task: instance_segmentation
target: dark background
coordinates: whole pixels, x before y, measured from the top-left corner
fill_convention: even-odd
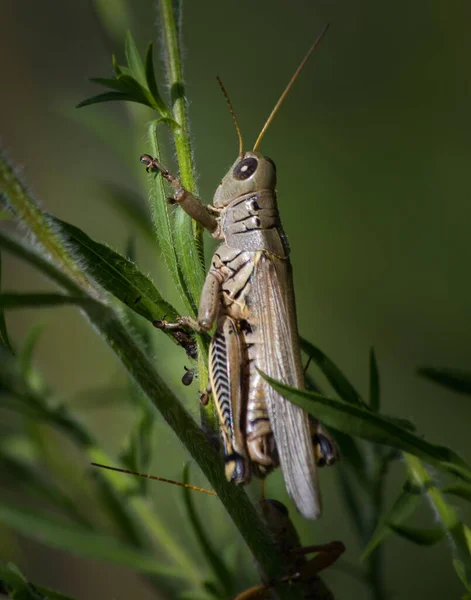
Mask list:
[[[190,112],[201,196],[209,203],[217,184],[237,154],[237,143],[231,119],[214,77],[220,74],[231,96],[248,149],[304,53],[327,21],[333,24],[265,137],[261,148],[278,165],[280,210],[292,249],[300,331],[335,360],[361,391],[367,391],[369,346],[374,345],[382,374],[383,412],[413,420],[428,440],[448,445],[466,457],[471,456],[469,400],[438,389],[415,375],[418,365],[470,367],[470,200],[470,4],[463,1],[357,1],[210,0],[184,3],[183,37]],[[131,28],[142,51],[149,40],[155,41],[155,62],[162,80],[156,13],[151,2],[3,1],[0,29],[3,81],[0,97],[3,143],[13,161],[20,165],[36,196],[48,210],[123,252],[130,228],[103,199],[102,182],[116,182],[146,198],[146,178],[137,159],[146,149],[144,122],[150,115],[143,110],[108,104],[75,111],[74,104],[100,90],[86,80],[92,76],[111,76],[111,51],[122,59],[123,31]],[[71,397],[113,382],[122,375],[114,356],[73,309],[10,313],[8,323],[12,338],[19,343],[34,323],[45,323],[36,363],[49,382],[62,396]],[[33,580],[59,588],[80,598],[151,598],[132,575],[115,568],[67,556],[14,538],[5,530],[0,530],[0,553],[16,561]],[[459,598],[462,593],[446,542],[424,550],[392,537],[386,547],[385,583],[396,599]],[[360,550],[344,508],[332,471],[323,475],[325,514],[319,524],[303,528],[305,541],[345,540],[350,563],[358,563]],[[119,405],[83,415],[95,431],[105,430],[103,444],[110,448],[118,447],[126,431],[129,413]],[[186,456],[164,426],[156,443],[155,474],[178,478]],[[47,284],[28,267],[5,256],[5,290],[47,290]],[[138,238],[138,262],[170,298],[174,297],[155,248]],[[158,336],[156,355],[170,382],[181,392],[182,356]],[[326,576],[339,598],[367,597],[362,586],[334,568]],[[162,510],[180,536],[173,491],[155,487]],[[115,42],[106,37],[96,10],[109,11],[108,21],[115,19]],[[391,501],[404,478],[401,464],[393,468],[390,489]],[[431,527],[435,521],[425,507],[411,523]],[[190,410],[197,414],[196,387],[188,393]],[[225,524],[215,527],[215,540],[224,538]],[[470,517],[463,504],[460,515]],[[130,126],[141,118],[143,127]]]

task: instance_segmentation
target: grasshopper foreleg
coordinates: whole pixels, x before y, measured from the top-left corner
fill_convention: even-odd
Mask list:
[[[146,172],[154,171],[159,172],[162,176],[174,189],[174,195],[171,201],[179,204],[186,213],[203,227],[213,234],[218,230],[218,222],[214,215],[215,211],[214,207],[207,207],[189,191],[184,188],[178,178],[173,175],[156,159],[147,154],[140,156],[140,161],[146,165]]]

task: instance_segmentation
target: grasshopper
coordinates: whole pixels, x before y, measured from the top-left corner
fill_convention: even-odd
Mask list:
[[[204,205],[155,159],[146,154],[139,159],[150,170],[159,172],[174,189],[174,202],[222,243],[214,254],[202,291],[197,321],[187,316],[168,327],[190,327],[197,331],[207,332],[216,324],[209,355],[210,389],[214,398],[220,421],[225,452],[225,470],[227,478],[241,484],[249,482],[252,475],[263,477],[280,464],[288,493],[303,516],[312,519],[318,518],[322,510],[317,476],[316,451],[322,444],[331,451],[331,464],[335,446],[321,429],[313,447],[310,422],[307,413],[278,394],[261,376],[260,371],[291,386],[303,388],[304,383],[296,316],[292,271],[287,240],[280,221],[275,190],[277,175],[274,162],[257,151],[263,136],[282,102],[326,31],[326,27],[305,56],[271,113],[251,151],[244,152],[242,138],[235,114],[225,89],[218,78],[234,120],[239,140],[239,156],[217,187],[212,206]]]

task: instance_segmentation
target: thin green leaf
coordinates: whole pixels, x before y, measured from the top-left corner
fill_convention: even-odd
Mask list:
[[[7,350],[14,356],[14,353],[8,334],[5,318],[3,307],[0,304],[0,345],[4,347]],[[2,256],[0,251],[0,289],[1,291],[2,275]]]
[[[9,563],[4,564],[0,563],[0,591],[1,593],[2,584],[10,598],[17,600],[47,600],[45,596],[40,593],[35,587],[28,583],[26,579],[16,565]]]
[[[417,370],[418,374],[446,388],[456,392],[469,395],[471,392],[471,372],[457,369],[424,367]]]
[[[471,502],[471,486],[464,484],[459,484],[447,487],[442,490],[443,493],[455,496]]]
[[[374,350],[372,347],[370,350],[370,378],[369,399],[369,403],[370,407],[374,412],[378,412],[380,408],[380,380],[377,362]]]
[[[328,398],[315,393],[290,387],[274,380],[261,372],[262,376],[269,382],[271,386],[286,398],[317,418],[323,423],[351,435],[363,438],[376,443],[390,446],[419,457],[430,463],[452,472],[471,482],[471,468],[456,453],[447,447],[431,444],[408,430],[399,426],[391,420],[360,406],[337,399]]]
[[[355,526],[357,535],[362,539],[364,535],[364,511],[360,500],[358,496],[357,490],[353,484],[352,478],[345,466],[340,463],[336,466],[336,472],[343,499],[348,510],[351,520]]]
[[[177,319],[179,315],[171,305],[164,300],[152,282],[139,270],[135,264],[110,248],[93,240],[78,228],[50,216],[54,223],[58,225],[67,239],[69,247],[76,253],[83,258],[89,271],[99,284],[124,303],[135,312],[150,321],[166,318],[173,321]]]
[[[182,488],[183,498],[189,519],[203,555],[211,569],[216,580],[226,596],[232,597],[234,590],[234,584],[231,573],[222,559],[220,553],[214,549],[193,504],[192,491],[187,487]],[[189,483],[189,466],[187,463],[184,468],[183,477],[183,483]]]
[[[445,530],[436,528],[417,528],[386,522],[386,525],[392,529],[399,536],[415,544],[423,546],[430,546],[439,542],[444,538],[446,534]]]
[[[129,94],[114,91],[110,92],[106,92],[86,99],[87,100],[82,101],[76,105],[76,108],[79,108],[99,103],[114,101],[131,101],[136,102],[135,98],[130,94]]]
[[[117,77],[123,73],[122,68],[118,63],[116,56],[113,53],[112,58],[112,63],[113,69]]]
[[[382,516],[378,525],[361,556],[362,561],[366,559],[392,532],[389,523],[396,525],[400,525],[405,519],[412,515],[422,502],[423,498],[421,495],[412,493],[408,490],[407,481],[402,490],[389,510]]]
[[[448,539],[451,545],[453,553],[453,557],[463,564],[464,571],[464,575],[467,582],[471,582],[471,532],[468,527],[461,522],[457,510],[447,503],[440,490],[435,486],[432,478],[429,474],[427,470],[419,459],[409,454],[404,454],[404,458],[411,477],[416,485],[423,488],[428,499],[434,510],[434,514],[438,516],[443,526],[443,530],[448,533]]]
[[[173,132],[180,129],[181,127],[177,121],[170,117],[162,117],[158,119],[157,118],[156,123],[161,123],[165,125]]]
[[[157,241],[166,265],[177,288],[181,299],[189,313],[194,309],[188,300],[190,294],[187,288],[177,259],[174,234],[169,214],[169,210],[163,180],[160,176],[153,176],[150,199],[153,223],[155,228]],[[161,156],[158,130],[158,121],[154,121],[149,125],[148,132],[148,137],[152,156],[156,156],[159,161]]]
[[[300,340],[302,350],[316,363],[334,389],[344,401],[361,406],[366,406],[360,395],[353,386],[334,363],[318,348],[305,339],[301,337]]]
[[[30,509],[10,506],[0,503],[0,522],[27,537],[52,547],[89,558],[109,561],[145,573],[165,575],[181,578],[185,576],[178,568],[160,564],[155,557],[125,545],[112,537],[56,520],[37,511],[32,512]]]
[[[112,90],[117,91],[123,93],[130,93],[129,86],[127,81],[120,78],[101,78],[90,78],[89,81],[109,88]]]
[[[145,59],[145,74],[147,87],[152,97],[155,106],[162,116],[172,121],[170,112],[169,111],[159,92],[155,77],[152,52],[153,48],[152,43],[149,43],[147,47]]]
[[[38,584],[34,584],[35,589],[45,596],[46,600],[74,600],[74,599],[61,593],[39,585]]]
[[[120,453],[119,458],[128,469],[137,472],[145,472],[148,470],[151,458],[153,431],[155,423],[155,412],[150,410],[147,404],[142,403],[140,410],[135,423],[125,443],[124,448]],[[134,479],[135,485],[135,491],[139,490],[143,494],[147,491],[149,480],[144,478],[137,477]]]
[[[64,294],[54,293],[2,293],[0,296],[0,307],[7,310],[11,310],[31,308],[36,308],[53,307],[65,305],[83,305],[97,304],[96,301],[88,298],[80,297],[68,296]]]
[[[56,507],[58,507],[75,522],[85,527],[92,527],[91,523],[82,514],[75,504],[73,499],[67,496],[44,471],[44,468],[38,469],[32,464],[29,463],[26,459],[20,458],[11,452],[4,452],[2,448],[0,451],[0,467],[9,481],[13,481],[21,486],[23,490],[30,497],[38,498],[40,496],[50,502]]]
[[[20,369],[24,379],[34,389],[43,389],[42,381],[40,382],[34,371],[32,362],[33,360],[33,355],[41,334],[43,330],[43,326],[41,324],[37,324],[30,329],[19,353],[19,359]]]
[[[142,86],[146,86],[146,77],[144,65],[141,58],[135,42],[132,35],[130,31],[126,32],[125,47],[125,53],[128,65],[130,69],[132,74],[135,78]]]
[[[151,98],[147,89],[145,85],[141,85],[132,75],[123,74],[118,77],[120,83],[124,84],[130,94],[134,95],[136,101],[140,102],[148,106],[152,107]]]
[[[349,435],[334,429],[332,431],[335,441],[339,447],[341,457],[343,462],[351,468],[354,474],[356,480],[358,480],[365,490],[369,488],[369,482],[366,474],[367,470],[367,462],[365,458],[363,450],[356,441]]]
[[[10,212],[5,210],[0,210],[0,221],[12,220],[13,218],[13,214]]]
[[[471,582],[467,578],[466,569],[464,564],[462,560],[456,558],[452,561],[456,572],[462,583],[467,591],[471,592]],[[463,597],[463,600],[471,598],[471,595],[467,595]]]

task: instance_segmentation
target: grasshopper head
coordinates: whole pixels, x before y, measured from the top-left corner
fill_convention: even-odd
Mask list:
[[[267,189],[274,190],[276,185],[276,168],[274,163],[270,158],[262,156],[259,152],[249,151],[240,156],[224,177],[218,187],[213,200],[213,205],[217,208],[222,208],[228,205],[235,199],[243,195],[254,192]]]

